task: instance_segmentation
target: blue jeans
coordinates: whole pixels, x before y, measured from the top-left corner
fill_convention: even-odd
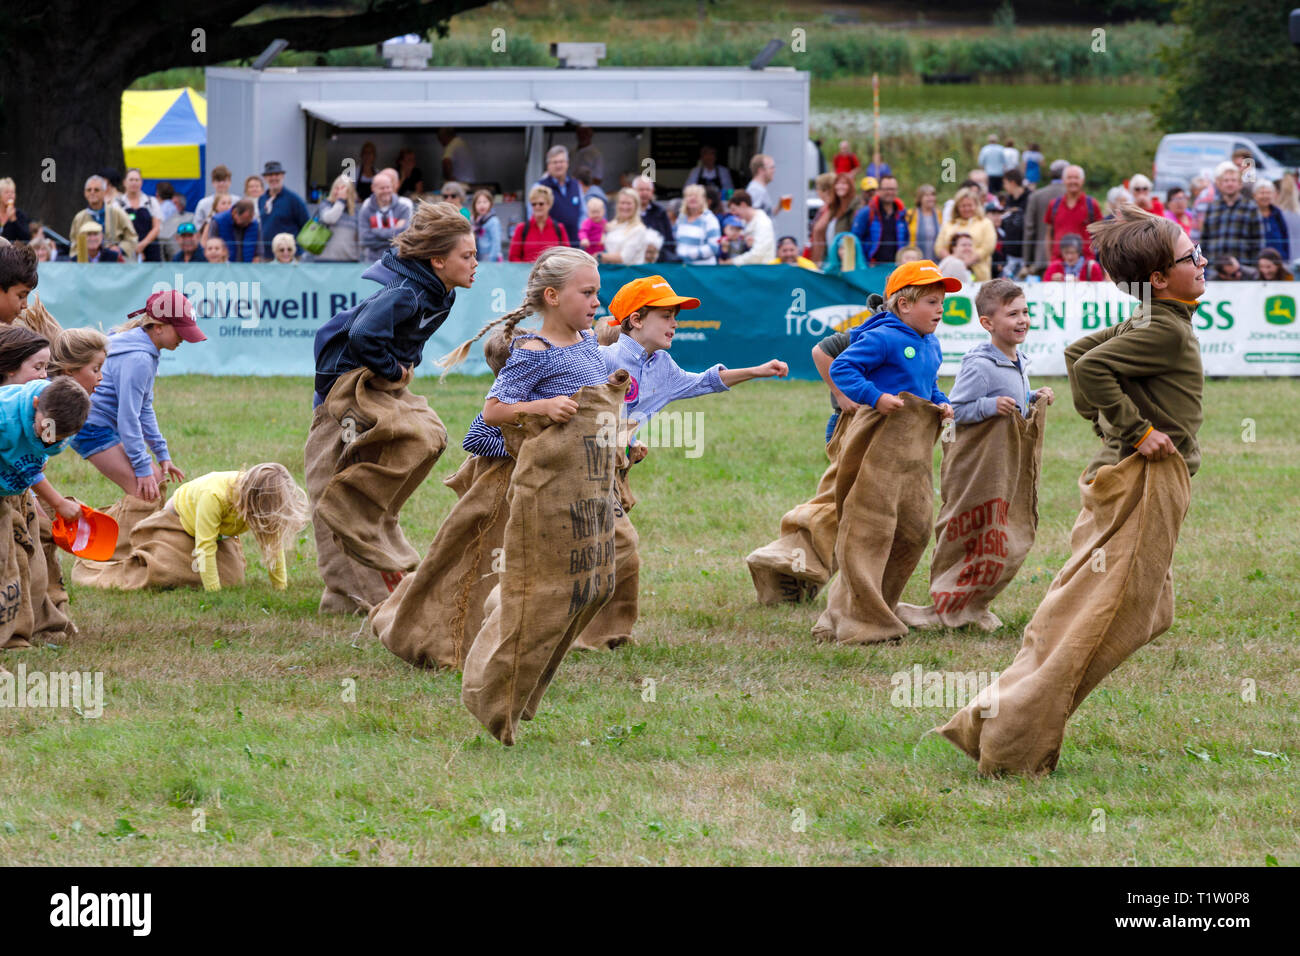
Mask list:
[[[830,417],[827,424],[825,440],[829,443],[840,416],[840,411],[836,410]]]
[[[69,445],[84,459],[88,458],[121,443],[120,437],[114,428],[108,426],[87,424],[69,441]]]

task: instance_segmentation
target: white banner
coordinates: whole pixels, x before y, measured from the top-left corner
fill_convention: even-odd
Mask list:
[[[1300,326],[1297,322],[1297,301],[1300,296],[1300,282],[1209,282],[1193,320],[1207,376],[1300,376]],[[1064,350],[1072,341],[1128,318],[1138,302],[1109,283],[1052,282],[1024,284],[1032,325],[1022,350],[1032,359],[1031,372],[1037,376],[1065,376]],[[945,358],[940,374],[955,374],[966,350],[989,340],[989,335],[980,325],[974,307],[978,284],[945,298],[945,317],[937,332]]]

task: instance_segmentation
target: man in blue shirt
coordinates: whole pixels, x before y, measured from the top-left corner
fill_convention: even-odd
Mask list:
[[[310,218],[305,202],[299,195],[284,187],[284,169],[278,161],[266,162],[262,175],[267,185],[267,192],[257,200],[260,208],[261,244],[259,255],[263,260],[270,261],[274,258],[271,247],[274,237],[281,233],[287,233],[295,237]]]
[[[575,179],[568,176],[569,160],[567,147],[556,145],[547,152],[547,175],[538,180],[537,184],[546,186],[552,190],[554,199],[550,215],[564,226],[571,246],[578,246],[578,228],[584,211],[582,185]]]

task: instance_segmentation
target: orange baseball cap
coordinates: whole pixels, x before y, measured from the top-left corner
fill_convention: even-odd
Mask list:
[[[108,561],[116,549],[119,528],[113,517],[81,504],[82,513],[75,524],[66,521],[62,516],[56,515],[52,524],[52,539],[56,545],[79,557],[95,561]]]
[[[904,263],[891,273],[886,284],[885,294],[887,298],[900,289],[908,286],[940,283],[944,285],[946,292],[953,293],[960,291],[963,285],[959,279],[944,276],[932,260],[925,259]]]
[[[700,306],[699,298],[679,296],[675,293],[666,279],[658,275],[652,275],[633,280],[621,287],[610,302],[609,310],[613,318],[610,324],[617,324],[640,308],[647,307],[664,307],[679,306],[684,309],[693,309]]]

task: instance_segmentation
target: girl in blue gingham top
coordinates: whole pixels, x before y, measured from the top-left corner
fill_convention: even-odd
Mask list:
[[[471,425],[462,447],[470,453],[488,457],[507,456],[499,425],[517,420],[522,413],[545,414],[558,423],[568,421],[578,408],[571,396],[584,386],[606,383],[609,376],[591,325],[599,304],[599,276],[594,258],[582,251],[568,247],[554,247],[540,255],[529,275],[523,306],[487,324],[474,338],[463,344],[439,364],[448,370],[463,360],[473,342],[498,325],[510,348],[509,357],[488,394],[483,411]],[[520,321],[535,312],[543,316],[540,330],[516,335],[513,331]]]

